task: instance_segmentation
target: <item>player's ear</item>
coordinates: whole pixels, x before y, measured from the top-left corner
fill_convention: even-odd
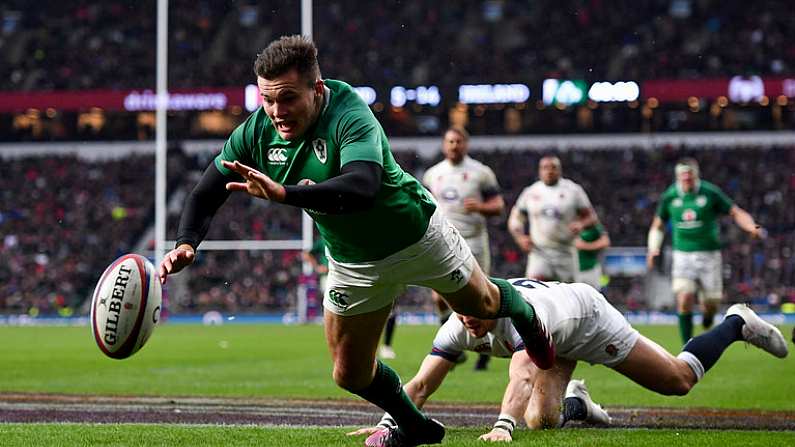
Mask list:
[[[315,81],[314,86],[314,91],[315,95],[323,95],[324,93],[324,84],[323,80],[319,79]]]

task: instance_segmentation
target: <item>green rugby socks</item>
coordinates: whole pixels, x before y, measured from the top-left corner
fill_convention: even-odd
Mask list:
[[[692,337],[693,331],[693,313],[680,313],[678,315],[680,336],[682,340],[683,345],[687,343]]]
[[[409,397],[403,390],[400,379],[396,372],[377,359],[377,367],[374,379],[369,386],[362,390],[353,392],[358,395],[388,412],[400,427],[405,427],[405,430],[410,431],[412,427],[421,427],[427,420],[426,416],[420,411]]]
[[[501,299],[499,309],[496,318],[511,317],[514,323],[519,323],[525,325],[530,325],[534,319],[535,313],[533,307],[525,301],[519,292],[505,279],[496,278],[490,277],[490,281],[496,285],[499,289]]]

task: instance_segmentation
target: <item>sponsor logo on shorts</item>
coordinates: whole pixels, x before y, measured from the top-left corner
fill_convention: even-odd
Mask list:
[[[349,307],[349,303],[346,300],[350,297],[346,293],[333,289],[329,291],[329,300],[338,308],[343,311]]]
[[[609,344],[605,347],[605,352],[609,355],[613,357],[617,356],[618,352],[618,349],[613,343]]]
[[[450,280],[455,283],[457,284],[463,281],[463,275],[460,269],[455,269],[450,275]]]

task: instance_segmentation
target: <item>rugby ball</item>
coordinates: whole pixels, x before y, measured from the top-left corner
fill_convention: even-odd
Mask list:
[[[91,326],[93,335],[97,345],[104,354],[115,359],[127,358],[139,350],[150,337],[160,317],[162,293],[159,277],[152,263],[142,256],[135,254],[126,254],[114,261],[103,273],[93,293],[91,309]]]

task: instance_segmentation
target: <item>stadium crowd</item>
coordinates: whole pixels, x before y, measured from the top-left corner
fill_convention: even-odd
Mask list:
[[[133,155],[117,160],[91,161],[72,156],[48,156],[2,159],[0,172],[0,313],[41,313],[72,312],[86,302],[100,273],[116,256],[132,250],[145,234],[153,212],[153,182],[141,182],[140,178],[153,178],[154,164],[151,156]],[[728,302],[751,301],[774,305],[783,302],[795,302],[795,208],[795,151],[791,148],[754,147],[703,151],[660,146],[652,150],[571,150],[559,152],[565,175],[581,184],[588,193],[615,246],[645,246],[646,232],[660,194],[672,182],[674,161],[687,154],[698,158],[705,178],[718,185],[771,232],[767,240],[753,241],[728,222],[723,225],[725,285]],[[259,251],[213,252],[201,252],[195,267],[184,274],[186,287],[173,288],[170,307],[172,312],[200,312],[213,309],[228,312],[255,312],[282,311],[293,305],[296,287],[302,280],[300,252],[294,251]],[[208,239],[299,239],[301,230],[301,213],[294,209],[234,194],[214,219]],[[497,174],[507,205],[512,206],[522,188],[535,180],[539,152],[516,150],[471,153],[473,157],[491,166]],[[521,276],[526,260],[507,232],[505,215],[489,220],[494,275],[506,277]],[[175,155],[170,158],[171,169],[191,173],[170,184],[170,202],[179,204],[207,162],[208,156]],[[637,283],[618,280],[608,285],[607,294],[616,305],[626,309],[643,308],[646,299]],[[434,160],[423,160],[412,152],[398,152],[395,157],[408,171],[419,177]],[[421,289],[412,289],[400,300],[408,309],[431,310],[431,298]],[[171,212],[167,237],[173,240],[178,218]]]
[[[668,78],[725,77],[741,74],[775,75],[792,73],[795,43],[788,38],[790,26],[789,2],[781,0],[762,2],[721,2],[717,0],[631,1],[611,2],[600,0],[574,1],[464,0],[454,6],[429,0],[406,2],[370,2],[334,0],[315,4],[315,32],[325,76],[377,87],[436,84],[445,87],[471,82],[521,82],[532,76],[615,80]],[[111,88],[151,88],[155,85],[156,1],[55,2],[42,9],[35,1],[7,0],[0,9],[0,63],[8,74],[0,79],[0,90],[17,91]],[[251,64],[257,51],[276,36],[295,32],[300,22],[300,2],[295,0],[276,2],[170,0],[169,78],[171,88],[244,85],[252,81]],[[426,51],[441,44],[445,51]]]

